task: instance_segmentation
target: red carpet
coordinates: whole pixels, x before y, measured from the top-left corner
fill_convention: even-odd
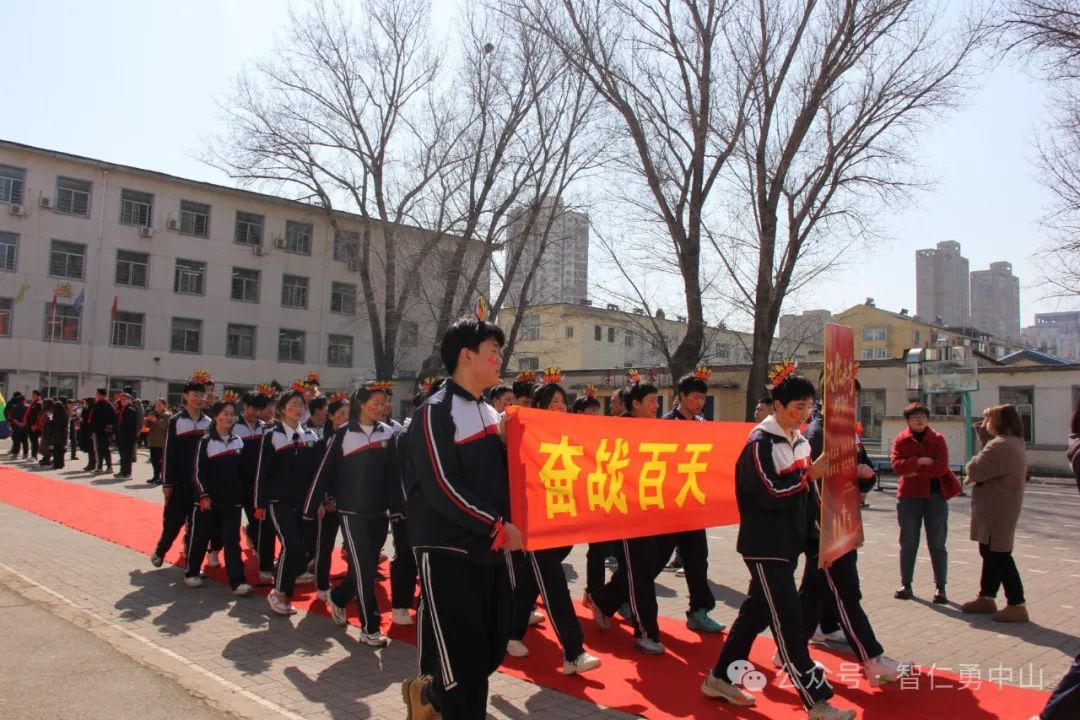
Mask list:
[[[652,719],[712,716],[775,720],[805,718],[793,689],[780,686],[782,678],[769,662],[775,647],[766,636],[756,642],[752,661],[766,676],[770,684],[759,694],[756,708],[738,710],[703,697],[698,690],[707,669],[713,665],[721,641],[688,631],[682,621],[660,618],[661,629],[668,654],[659,657],[642,655],[633,649],[631,628],[621,624],[604,633],[596,629],[587,610],[578,607],[588,650],[604,659],[602,667],[585,675],[566,677],[560,673],[562,655],[549,622],[530,630],[525,639],[532,655],[525,659],[508,658],[501,672],[595,703]],[[981,685],[972,679],[967,686],[952,673],[937,673],[932,680],[925,674],[905,687],[898,684],[871,690],[862,678],[841,663],[853,663],[853,658],[815,649],[814,656],[825,664],[838,695],[835,705],[860,708],[860,717],[870,720],[957,718],[963,720],[1023,720],[1040,711],[1048,693],[988,682],[988,668],[983,668]],[[155,503],[3,466],[0,470],[0,501],[105,540],[149,554],[160,532],[161,508]],[[327,615],[326,605],[315,599],[313,586],[300,589],[294,603],[300,609]],[[389,633],[398,640],[415,643],[415,629],[392,627]],[[379,590],[381,607],[389,608],[385,586]],[[174,563],[179,555],[177,542],[167,560]],[[223,570],[214,570],[210,576],[224,583]],[[344,572],[343,563],[336,557],[334,572]],[[254,578],[257,568],[249,560],[249,578]]]

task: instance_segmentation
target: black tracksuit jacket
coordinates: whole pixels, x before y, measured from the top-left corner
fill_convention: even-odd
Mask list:
[[[294,431],[279,422],[266,429],[261,442],[259,461],[256,468],[254,494],[255,508],[267,508],[271,502],[283,502],[298,508],[302,508],[319,462],[316,445],[319,438],[315,432],[301,423]]]
[[[368,433],[357,423],[351,422],[338,430],[327,440],[325,452],[305,502],[304,515],[314,516],[319,505],[327,499],[333,500],[339,513],[369,517],[387,514],[393,492],[401,493],[396,460],[395,434],[391,427],[383,423],[376,423]]]
[[[186,408],[182,409],[171,417],[167,428],[163,453],[162,481],[164,487],[171,487],[180,492],[192,493],[195,456],[199,439],[206,433],[211,424],[210,419],[200,411],[198,419],[190,417]]]
[[[243,486],[240,472],[245,441],[235,434],[231,433],[225,438],[220,436],[212,426],[208,433],[198,440],[194,474],[196,498],[210,497],[214,506],[218,507],[243,505]]]

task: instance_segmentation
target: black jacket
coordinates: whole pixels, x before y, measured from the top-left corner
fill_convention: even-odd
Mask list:
[[[61,447],[66,446],[69,430],[69,417],[67,409],[63,403],[56,402],[53,407],[52,416],[48,421],[46,425],[46,433],[49,438],[50,445],[54,447]]]
[[[824,419],[822,414],[816,414],[808,424],[804,436],[810,444],[811,450],[811,460],[818,458],[824,451]],[[857,452],[857,463],[873,467],[861,439],[857,438],[856,442]],[[876,472],[874,478],[858,480],[860,493],[870,492],[877,482]]]
[[[376,423],[368,433],[357,423],[350,423],[335,432],[326,443],[326,449],[304,504],[304,515],[314,516],[319,505],[326,499],[332,499],[340,513],[367,516],[387,515],[391,496],[394,492],[400,493],[400,483],[395,456],[396,451],[394,430],[384,423]]]
[[[260,454],[262,438],[267,426],[263,421],[257,419],[253,428],[249,425],[240,417],[231,431],[243,441],[243,449],[240,462],[240,475],[245,494],[245,503],[253,506],[255,475]]]
[[[212,506],[240,506],[243,502],[243,490],[240,472],[244,441],[236,435],[231,433],[223,439],[212,426],[207,434],[199,438],[197,447],[194,476],[195,490],[197,498],[208,497],[212,499]]]
[[[133,404],[130,403],[120,410],[118,416],[116,424],[116,436],[118,445],[134,445],[137,441],[140,428],[138,421],[138,413]]]
[[[195,457],[199,439],[206,433],[211,424],[210,419],[200,411],[198,418],[192,418],[188,413],[186,407],[182,409],[170,418],[164,445],[162,474],[163,486],[174,488],[174,492],[192,493],[194,488],[193,481]]]
[[[813,483],[809,481],[810,447],[805,438],[797,434],[794,443],[790,442],[774,417],[770,416],[755,428],[741,453],[736,468],[736,498],[741,516],[736,550],[747,559],[762,559],[793,560],[804,550],[811,535],[813,501],[810,494]]]
[[[481,562],[496,562],[501,556],[491,548],[501,535],[504,518],[509,517],[509,494],[506,450],[498,431],[498,415],[488,403],[474,397],[451,380],[428,398],[415,413],[406,437],[409,467],[405,488],[411,545],[414,549],[463,554]]]
[[[318,437],[315,432],[301,423],[294,431],[279,422],[266,430],[261,441],[260,455],[256,470],[254,489],[254,500],[256,508],[267,508],[271,502],[281,502],[301,508],[313,481],[319,460],[316,445]]]
[[[91,419],[92,431],[95,433],[112,433],[116,420],[116,412],[112,404],[106,400],[97,400],[92,407],[91,412]]]

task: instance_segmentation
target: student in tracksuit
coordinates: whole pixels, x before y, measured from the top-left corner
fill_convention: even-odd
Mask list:
[[[514,603],[513,620],[506,653],[516,657],[528,657],[529,650],[522,641],[529,626],[537,596],[541,596],[564,652],[563,673],[568,675],[588,671],[599,666],[602,661],[584,650],[583,633],[574,608],[562,563],[570,553],[572,546],[542,550],[516,552],[512,554],[514,561]],[[563,387],[555,381],[546,381],[533,394],[533,406],[540,409],[565,413],[567,409],[567,395]]]
[[[192,509],[195,501],[193,479],[195,453],[199,439],[205,434],[210,425],[210,420],[203,411],[204,385],[200,382],[187,382],[183,393],[184,407],[176,414],[171,417],[167,431],[163,455],[162,486],[165,502],[162,533],[151,558],[152,565],[160,567],[166,554],[182,528],[190,521]]]
[[[322,497],[322,505],[313,512],[317,523],[315,569],[317,597],[325,602],[330,589],[330,575],[332,556],[341,525],[340,517],[335,508]],[[318,443],[317,455],[321,458],[325,455],[326,449],[336,430],[346,426],[349,421],[350,405],[348,399],[335,397],[331,397],[328,406],[328,412],[323,434]]]
[[[336,509],[349,552],[348,579],[328,593],[327,601],[334,624],[347,626],[347,605],[355,598],[359,602],[361,627],[360,640],[373,647],[387,646],[389,640],[381,631],[381,617],[375,595],[376,555],[371,545],[372,523],[385,523],[390,495],[399,481],[395,457],[394,431],[379,420],[386,397],[384,390],[366,385],[356,389],[350,404],[351,418],[347,424],[336,431],[326,445],[326,450],[305,502],[305,516],[314,517],[319,507],[327,503]]]
[[[504,519],[510,514],[506,450],[498,430],[498,415],[483,398],[484,390],[499,383],[503,330],[481,318],[458,319],[441,340],[440,355],[451,378],[415,412],[407,438],[410,467],[406,492],[410,539],[418,559],[422,600],[418,615],[422,674],[403,683],[402,690],[409,718],[427,718],[440,711],[444,720],[485,720],[489,677],[498,668],[505,654],[512,603],[507,550],[522,549],[521,531]]]
[[[200,438],[196,452],[194,479],[197,501],[193,508],[185,584],[190,587],[201,587],[203,583],[200,573],[207,547],[213,533],[219,533],[224,555],[226,571],[233,594],[239,596],[250,596],[254,589],[245,581],[243,561],[240,551],[239,539],[243,498],[241,467],[244,440],[232,431],[237,417],[233,403],[218,401],[209,411],[213,422],[207,434]]]
[[[408,436],[411,426],[411,418],[408,418],[396,437],[397,459],[399,475],[399,483],[390,497],[389,507],[394,556],[390,564],[391,602],[391,622],[396,625],[413,625],[414,621],[410,611],[414,610],[418,578],[418,570],[409,535],[404,488],[410,484],[410,458],[407,450]],[[411,403],[414,412],[437,387],[430,379],[420,392],[415,395]]]
[[[291,390],[282,394],[276,402],[280,420],[264,433],[255,479],[255,513],[257,518],[271,522],[282,545],[275,577],[275,586],[268,596],[268,603],[275,614],[290,615],[297,612],[289,601],[296,583],[314,582],[314,574],[304,572],[307,564],[302,521],[303,504],[315,474],[319,459],[316,454],[317,434],[300,421],[307,408],[302,391]],[[273,555],[260,549],[260,573],[272,571]]]
[[[614,555],[612,550],[615,546],[608,542],[589,543],[586,558],[586,584],[583,599],[583,604],[589,607],[589,595],[599,591],[606,582],[606,562],[608,557]],[[602,405],[595,395],[595,388],[588,386],[583,394],[574,401],[572,408],[574,414],[602,415]]]
[[[243,537],[250,549],[257,551],[262,522],[254,517],[254,479],[260,453],[262,437],[266,426],[259,418],[260,413],[271,400],[255,390],[244,394],[241,401],[241,413],[231,431],[243,441],[243,449],[241,453],[239,467],[242,491],[242,502],[248,525],[243,528]],[[269,528],[265,532],[273,532]]]
[[[798,556],[806,547],[815,507],[810,497],[812,481],[822,475],[825,459],[811,463],[810,446],[798,430],[808,418],[816,394],[813,385],[805,378],[795,374],[789,365],[772,389],[774,413],[757,426],[751,434],[736,464],[736,497],[741,517],[736,550],[742,555],[751,575],[751,583],[715,666],[701,687],[703,694],[740,706],[755,705],[755,698],[740,688],[740,669],[744,667],[758,633],[770,626],[782,661],[811,720],[854,720],[855,711],[838,709],[827,703],[834,693],[822,670],[811,661],[803,628],[800,602],[794,577]]]
[[[721,632],[725,626],[712,619],[708,614],[715,606],[715,599],[708,582],[708,547],[706,531],[702,529],[668,534],[657,538],[659,566],[656,570],[657,574],[663,570],[674,549],[681,560],[690,597],[687,614],[687,628],[700,632],[715,633]],[[667,420],[705,421],[701,414],[704,407],[708,391],[706,380],[696,374],[688,374],[679,379],[678,386],[678,404],[663,417]]]

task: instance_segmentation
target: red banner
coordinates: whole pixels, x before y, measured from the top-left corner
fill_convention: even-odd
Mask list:
[[[856,435],[854,337],[852,328],[827,323],[825,327],[825,355],[822,388],[822,398],[824,413],[824,452],[828,458],[828,469],[822,483],[822,502],[819,565],[825,567],[852,550],[861,546],[864,540],[861,516],[861,501],[858,488]]]
[[[679,421],[589,416],[515,407],[508,414],[507,435],[510,474],[511,520],[522,530],[526,549],[535,550],[583,543],[655,535],[737,523],[739,518],[735,497],[735,465],[753,425],[748,423]]]

